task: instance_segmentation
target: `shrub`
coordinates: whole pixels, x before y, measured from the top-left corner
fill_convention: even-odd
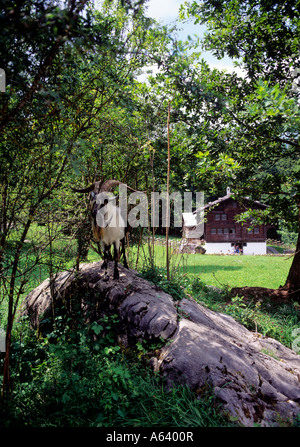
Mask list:
[[[141,271],[140,276],[158,286],[167,293],[171,295],[175,301],[180,300],[186,297],[185,290],[186,285],[188,280],[185,275],[179,275],[175,278],[167,279],[166,268],[160,267],[148,267],[150,268],[145,268]]]

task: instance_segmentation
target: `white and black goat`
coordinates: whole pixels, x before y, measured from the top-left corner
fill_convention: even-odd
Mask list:
[[[82,193],[90,192],[89,201],[89,205],[91,214],[92,230],[94,239],[98,242],[101,242],[104,255],[104,261],[101,267],[106,270],[106,276],[107,274],[107,270],[108,262],[111,258],[110,248],[113,244],[114,250],[114,280],[119,278],[118,264],[120,249],[123,256],[124,267],[128,269],[125,251],[125,238],[127,231],[127,227],[118,207],[113,202],[117,199],[109,193],[113,187],[123,183],[116,180],[108,180],[104,182],[98,181],[86,188],[82,189],[76,189],[72,188],[74,191]]]

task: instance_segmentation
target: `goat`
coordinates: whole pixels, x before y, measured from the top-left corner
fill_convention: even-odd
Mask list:
[[[101,268],[106,270],[105,277],[108,280],[107,271],[108,262],[111,258],[110,250],[112,244],[114,248],[114,279],[119,279],[118,263],[120,246],[121,246],[121,254],[123,255],[124,267],[128,269],[125,251],[125,238],[127,231],[127,227],[118,207],[111,202],[117,198],[115,196],[110,197],[109,193],[112,188],[122,183],[116,180],[108,180],[103,183],[100,181],[94,183],[88,187],[83,189],[78,189],[72,188],[73,191],[83,193],[90,193],[89,200],[89,206],[91,214],[92,230],[94,239],[101,242],[104,256],[103,255],[104,261]]]
[[[114,279],[119,279],[118,264],[118,257],[120,246],[122,246],[121,253],[123,255],[124,263],[124,267],[128,269],[125,251],[125,221],[121,215],[120,210],[113,202],[116,198],[115,196],[109,197],[107,193],[101,192],[96,197],[96,227],[99,234],[99,238],[103,244],[104,256],[104,262],[101,268],[105,268],[107,276],[107,264],[109,259],[111,244],[114,248]]]

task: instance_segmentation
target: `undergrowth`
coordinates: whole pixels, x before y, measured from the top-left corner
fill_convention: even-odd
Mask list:
[[[215,427],[233,425],[221,415],[221,408],[217,402],[211,389],[207,389],[198,397],[187,387],[177,386],[167,391],[163,379],[152,371],[142,359],[146,357],[144,345],[138,344],[130,349],[125,349],[117,344],[115,326],[117,322],[117,316],[103,317],[102,321],[85,326],[78,315],[76,320],[60,316],[56,317],[54,328],[47,334],[39,335],[30,328],[29,322],[26,318],[16,323],[13,334],[11,365],[12,393],[2,404],[0,411],[0,427],[24,426],[51,427],[85,426],[92,427],[124,427],[128,426],[169,427]],[[167,281],[165,268],[152,268],[143,269],[141,275],[171,295],[175,301],[193,297],[199,303],[213,310],[229,314],[249,329],[277,339],[286,346],[291,347],[293,330],[299,328],[300,316],[298,303],[275,305],[267,299],[255,303],[239,297],[231,297],[227,288],[217,289],[207,285],[197,277],[191,280],[187,275],[172,275],[171,280]],[[3,360],[0,364],[0,373],[3,367]]]
[[[188,290],[195,300],[213,310],[231,315],[234,319],[242,324],[249,330],[258,332],[265,336],[271,337],[279,341],[284,345],[291,348],[293,340],[293,330],[300,328],[300,305],[296,302],[292,302],[284,304],[274,304],[268,297],[256,302],[249,300],[245,301],[243,297],[238,296],[234,297],[231,296],[228,289],[218,289],[208,286],[197,277],[189,286]]]
[[[188,283],[188,279],[185,274],[180,274],[176,275],[176,280],[173,275],[169,280],[167,279],[166,268],[160,267],[155,267],[151,266],[141,270],[140,276],[156,285],[157,285],[167,293],[171,295],[174,301],[180,300],[186,297],[185,289]]]
[[[76,322],[60,317],[56,318],[56,327],[46,335],[37,337],[36,332],[30,329],[27,319],[17,324],[12,343],[11,370],[13,387],[12,394],[3,403],[0,410],[0,426],[5,427],[19,426],[38,427],[112,427],[141,426],[160,427],[225,426],[230,424],[220,414],[220,410],[211,390],[207,390],[198,400],[193,392],[186,387],[180,386],[167,390],[164,381],[139,359],[133,349],[129,357],[117,344],[115,338],[115,325],[118,319],[114,316],[105,318],[99,323],[94,323],[89,326],[80,323],[80,319]]]

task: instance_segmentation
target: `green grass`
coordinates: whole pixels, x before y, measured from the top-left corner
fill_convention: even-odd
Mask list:
[[[230,256],[191,254],[180,255],[170,249],[170,271],[172,277],[183,274],[191,280],[198,278],[208,285],[231,288],[233,287],[252,286],[272,288],[277,288],[285,283],[292,260],[292,256],[248,256],[244,255]],[[51,260],[49,253],[49,247],[47,247],[39,254],[40,260],[34,268],[27,276],[27,282],[24,287],[20,302],[26,297],[29,292],[50,276],[50,265],[54,273],[74,267],[76,262],[76,240],[69,237],[64,237],[53,242]],[[35,260],[37,253],[46,239],[46,228],[33,225],[28,235],[28,242],[24,244],[21,262],[19,267],[20,277],[17,275],[17,283],[22,277],[22,272],[26,271]],[[130,267],[140,271],[149,265],[149,252],[147,244],[143,244],[139,249],[138,263],[136,262],[137,256],[137,247],[131,245],[127,254]],[[166,267],[166,250],[163,237],[156,239],[154,262],[157,267]],[[0,325],[4,325],[7,317],[7,307],[5,296],[0,309]],[[87,262],[98,261],[101,257],[94,251],[90,249]],[[12,237],[8,247],[8,257],[13,256],[14,248],[14,239],[15,233]],[[172,237],[171,242],[177,244],[180,240]]]
[[[285,283],[292,261],[291,256],[269,256],[231,255],[233,256],[190,254],[180,255],[174,252],[171,256],[171,272],[174,271],[174,274],[185,274],[191,278],[200,277],[202,281],[208,285],[219,287],[234,287],[253,286],[271,288],[277,288]],[[162,246],[155,246],[155,262],[158,267],[166,267],[166,249]],[[144,256],[141,256],[140,263],[140,268],[145,261],[145,257],[148,249],[144,247]],[[134,258],[135,249],[132,247],[130,256]]]
[[[276,288],[284,284],[291,264],[291,260],[283,257],[257,256],[231,256],[203,255],[198,254],[194,255],[190,255],[185,268],[187,273],[193,275],[200,275],[201,279],[208,284],[216,286],[224,285],[232,287],[249,286],[254,286],[272,288]]]
[[[230,287],[253,286],[272,288],[276,288],[285,283],[292,260],[291,255],[281,256],[251,256],[243,255],[231,256],[191,254],[180,255],[171,249],[170,254],[171,270],[174,274],[183,273],[192,278],[201,276],[201,280],[207,284],[219,287],[224,286]],[[24,294],[25,295],[49,276],[51,263],[54,272],[74,267],[76,260],[76,240],[66,236],[54,241],[52,247],[52,258],[49,260],[49,247],[43,250],[40,261],[29,275]],[[47,238],[46,228],[33,225],[28,234],[29,242],[24,245],[24,255],[20,267],[20,271],[25,270],[30,263],[34,261],[38,249]],[[137,246],[130,246],[128,253],[130,267],[139,270],[149,263],[149,252],[147,244],[143,244],[139,250],[139,260],[136,264],[137,252]],[[155,248],[155,266],[166,267],[166,249],[164,245],[165,237],[157,237]],[[91,249],[86,262],[98,261],[100,256]],[[170,238],[170,243],[179,245],[180,239],[176,238]],[[11,244],[15,243],[12,236]]]

